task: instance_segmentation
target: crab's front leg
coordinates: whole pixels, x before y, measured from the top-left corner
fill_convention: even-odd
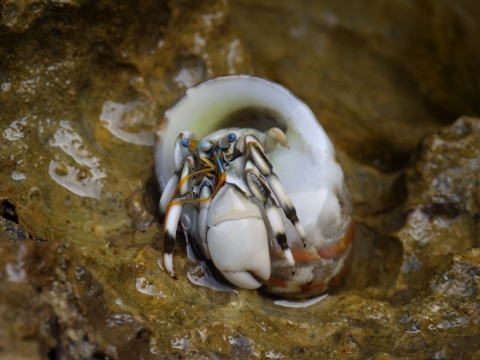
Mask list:
[[[271,190],[252,161],[248,160],[245,167],[245,176],[247,184],[255,198],[264,204],[264,207],[275,237],[282,250],[287,261],[291,267],[292,273],[295,273],[295,262],[291,251],[288,245],[284,227],[277,205],[271,195]]]
[[[262,146],[256,137],[249,135],[245,139],[246,146],[249,156],[266,180],[270,188],[275,195],[286,216],[292,223],[296,229],[305,247],[306,245],[306,234],[299,220],[294,206],[285,189],[276,174],[272,170],[272,165],[263,150]],[[282,141],[277,141],[279,142],[283,145]]]
[[[175,141],[174,150],[174,161],[175,171],[167,183],[162,193],[159,203],[159,211],[161,216],[165,215],[167,207],[171,201],[177,188],[179,181],[181,171],[185,160],[190,154],[189,150],[182,144],[190,133],[185,132],[178,135]]]
[[[192,176],[190,176],[194,170],[194,160],[191,155],[184,160],[181,170],[179,182],[172,194],[164,192],[160,201],[161,205],[163,196],[170,196],[170,200],[165,210],[164,233],[163,243],[161,256],[163,268],[168,272],[171,277],[175,277],[173,266],[173,251],[175,243],[175,237],[178,224],[185,202],[187,198],[186,195],[191,193],[192,185]]]

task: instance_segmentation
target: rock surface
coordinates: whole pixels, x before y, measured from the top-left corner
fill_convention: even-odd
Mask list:
[[[173,358],[220,359],[282,358],[289,359],[336,358],[480,358],[479,242],[480,174],[480,6],[474,1],[441,2],[367,1],[354,2],[334,1],[263,1],[261,5],[250,0],[152,1],[148,2],[9,0],[0,2],[0,329],[0,357],[7,359]],[[183,90],[204,79],[228,73],[253,73],[282,83],[309,104],[336,145],[356,209],[357,230],[352,263],[345,280],[322,301],[307,308],[288,308],[276,305],[273,300],[256,291],[216,291],[192,284],[185,275],[199,267],[177,246],[175,262],[179,280],[173,281],[157,265],[160,226],[155,209],[159,196],[153,173],[153,133],[164,111]]]

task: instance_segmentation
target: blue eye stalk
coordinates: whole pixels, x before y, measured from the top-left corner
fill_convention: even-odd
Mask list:
[[[236,135],[235,133],[231,133],[223,137],[218,140],[218,147],[224,149],[226,148],[232,143],[236,140]]]
[[[187,138],[182,138],[181,141],[182,146],[186,148],[194,149],[198,149],[202,151],[210,151],[214,145],[214,143],[208,140],[197,141],[193,139]],[[219,139],[217,143],[218,147],[222,149],[226,149],[231,143],[235,142],[236,138],[236,133],[231,133]]]
[[[182,146],[186,148],[194,149],[198,149],[202,151],[208,151],[212,149],[213,143],[210,141],[206,140],[198,141],[193,139],[187,138],[182,138],[181,141]]]
[[[211,141],[205,140],[203,140],[199,142],[196,147],[200,150],[203,151],[207,152],[210,151],[213,145]]]

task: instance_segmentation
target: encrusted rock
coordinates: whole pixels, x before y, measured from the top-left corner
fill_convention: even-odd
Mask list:
[[[411,168],[407,172],[407,181],[408,199],[403,209],[408,213],[405,224],[401,230],[396,233],[396,237],[403,243],[404,249],[402,272],[406,282],[418,288],[425,286],[431,273],[436,267],[449,261],[455,255],[480,245],[480,225],[478,221],[480,217],[480,118],[462,117],[451,126],[428,137],[421,144],[420,149]]]
[[[474,1],[414,2],[359,1],[347,7],[339,1],[259,1],[248,0],[168,1],[2,0],[0,10],[0,358],[56,359],[135,358],[255,359],[260,358],[304,359],[327,358],[474,358],[480,355],[478,283],[480,121],[470,116],[449,124],[461,114],[480,115],[480,71],[478,58],[480,42],[480,3]],[[321,302],[306,308],[285,308],[256,291],[216,291],[190,283],[187,276],[198,268],[178,246],[176,256],[177,282],[158,268],[158,251],[151,244],[158,240],[161,227],[155,212],[158,193],[153,175],[153,148],[149,146],[161,115],[180,93],[200,80],[231,73],[254,73],[260,75],[285,85],[309,105],[336,144],[354,203],[358,228],[353,261],[346,281]]]

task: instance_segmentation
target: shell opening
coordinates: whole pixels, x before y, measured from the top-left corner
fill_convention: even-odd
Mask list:
[[[271,109],[259,107],[246,107],[228,114],[219,124],[218,129],[235,127],[240,128],[252,128],[264,132],[274,127],[280,128],[284,132],[287,130],[286,121],[281,114]]]

